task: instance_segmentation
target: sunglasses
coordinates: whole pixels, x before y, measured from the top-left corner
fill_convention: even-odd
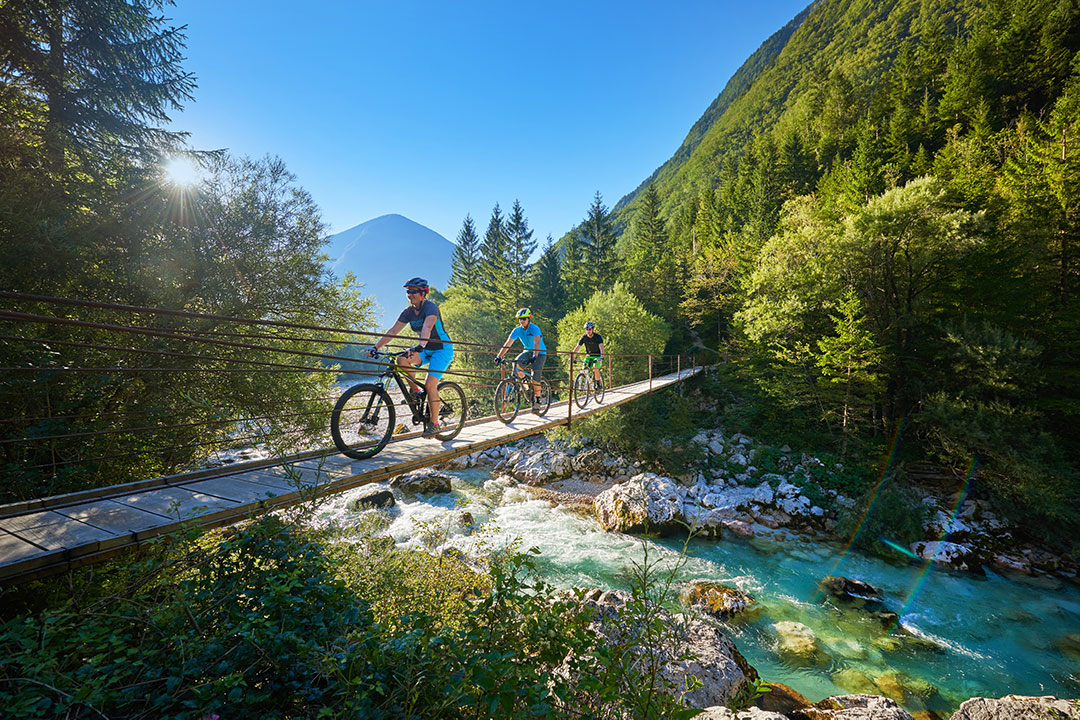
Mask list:
[[[424,292],[420,289],[406,289],[407,296],[408,295],[422,294]]]

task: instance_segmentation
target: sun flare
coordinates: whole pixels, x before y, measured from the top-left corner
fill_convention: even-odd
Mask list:
[[[199,166],[190,159],[183,156],[178,156],[168,161],[164,166],[164,170],[168,181],[175,186],[184,187],[188,187],[197,184],[201,178],[201,172]]]

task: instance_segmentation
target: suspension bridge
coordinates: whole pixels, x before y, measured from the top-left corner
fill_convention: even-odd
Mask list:
[[[181,417],[130,402],[121,407],[61,400],[63,391],[87,386],[70,380],[77,374],[90,375],[94,383],[116,392],[153,373],[167,372],[179,379],[207,373],[236,373],[238,378],[269,372],[313,377],[317,373],[350,374],[368,380],[372,369],[342,370],[365,362],[354,357],[309,350],[320,343],[337,348],[371,343],[342,340],[342,335],[378,336],[357,331],[53,298],[40,298],[0,292],[0,299],[35,306],[34,310],[0,308],[0,340],[9,350],[27,345],[39,349],[23,363],[0,368],[24,395],[4,398],[10,404],[29,393],[38,410],[0,419],[0,465],[9,483],[38,480],[45,488],[59,476],[86,478],[123,475],[124,469],[161,455],[180,465],[178,472],[0,504],[0,584],[9,585],[96,563],[188,526],[217,527],[371,483],[563,425],[675,384],[701,371],[690,357],[638,355],[606,356],[608,380],[624,380],[607,391],[603,404],[575,405],[566,367],[552,367],[544,373],[561,399],[543,417],[525,412],[508,425],[487,414],[498,369],[447,371],[469,391],[470,416],[458,437],[444,443],[420,437],[418,432],[397,434],[379,454],[366,460],[350,460],[317,436],[314,448],[282,453],[269,459],[204,467],[222,448],[280,442],[301,435],[311,441],[311,427],[325,428],[333,397],[311,398],[286,412],[228,413],[188,400]],[[456,341],[457,356],[489,355],[500,346]],[[185,441],[197,427],[204,435],[216,424],[222,436],[194,443]],[[122,363],[117,357],[142,357],[140,364]],[[280,354],[292,357],[286,363],[265,359]],[[190,469],[195,458],[203,459],[203,467]],[[107,356],[114,365],[97,365]],[[186,395],[179,380],[176,394]]]

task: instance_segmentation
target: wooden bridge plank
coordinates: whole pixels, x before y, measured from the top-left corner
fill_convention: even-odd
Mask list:
[[[58,513],[117,535],[141,531],[169,523],[171,518],[145,510],[139,509],[110,500],[101,500],[69,508],[60,508]]]
[[[28,541],[7,532],[0,531],[0,566],[12,564],[39,555],[43,555],[48,552]]]
[[[170,487],[150,490],[146,492],[116,498],[117,502],[175,519],[187,519],[202,513],[203,509],[223,509],[235,507],[237,503],[179,487]]]
[[[181,486],[186,489],[194,492],[228,500],[238,504],[250,504],[270,499],[283,493],[268,486],[257,485],[252,483],[246,483],[231,477],[221,477],[202,480]]]

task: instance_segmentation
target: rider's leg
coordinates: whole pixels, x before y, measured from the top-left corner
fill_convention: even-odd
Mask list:
[[[413,353],[397,359],[398,365],[404,370],[410,385],[410,389],[414,392],[418,391],[422,387],[416,377],[416,368],[422,361],[420,353]]]
[[[546,354],[542,353],[535,356],[532,364],[533,376],[533,398],[534,402],[540,402],[542,389],[539,381],[546,359]]]
[[[428,370],[425,382],[428,396],[429,412],[429,420],[438,426],[441,407],[441,400],[438,390],[438,385],[441,380],[443,373],[449,366],[453,359],[453,351],[452,346],[444,345],[442,349],[426,352],[424,358],[428,365]]]

